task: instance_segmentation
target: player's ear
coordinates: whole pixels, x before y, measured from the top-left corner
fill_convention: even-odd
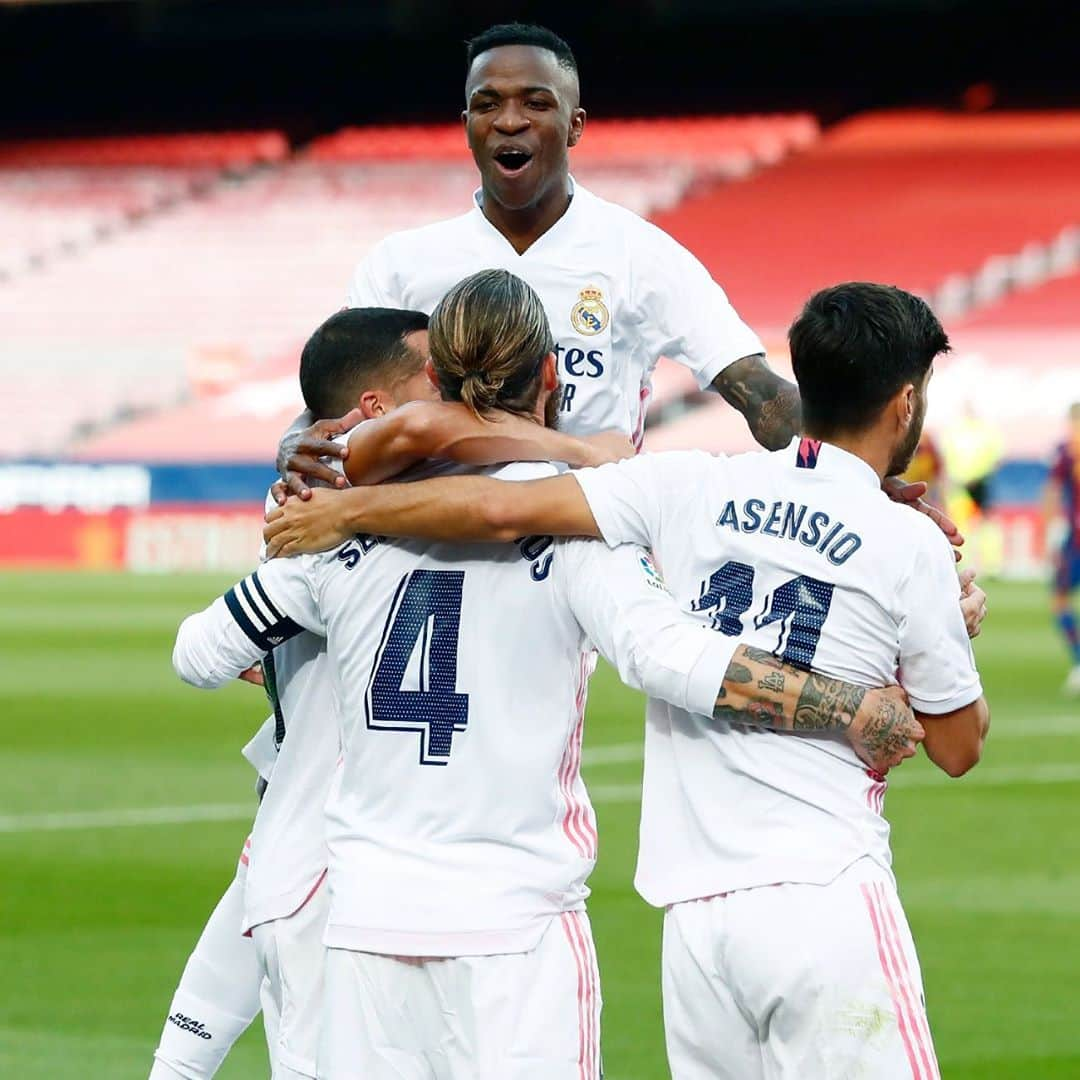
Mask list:
[[[917,413],[916,387],[910,383],[904,385],[897,395],[896,401],[897,405],[897,416],[900,427],[905,431],[909,428]]]
[[[576,146],[582,135],[586,120],[586,111],[580,107],[576,107],[571,110],[570,121],[567,143],[568,148]]]
[[[379,391],[370,390],[364,392],[359,399],[358,406],[366,419],[371,419],[385,415],[388,410]]]
[[[557,360],[554,351],[547,354],[542,363],[541,370],[542,388],[549,393],[553,392],[558,386],[559,381],[558,376]]]
[[[424,369],[429,381],[436,390],[441,392],[440,385],[437,373],[434,367],[433,361],[429,358],[425,361]]]

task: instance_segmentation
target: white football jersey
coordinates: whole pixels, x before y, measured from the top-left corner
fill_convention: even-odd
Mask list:
[[[582,907],[596,854],[596,823],[580,773],[586,683],[593,666],[592,641],[619,669],[624,680],[687,709],[711,711],[737,642],[712,633],[679,610],[641,548],[608,549],[599,542],[532,537],[503,545],[424,544],[359,536],[330,553],[269,561],[204,612],[185,621],[178,636],[173,662],[186,681],[212,686],[251,663],[252,658],[305,629],[327,635],[329,660],[339,707],[343,761],[334,778],[327,813],[331,907],[326,941],[329,946],[400,955],[449,956],[525,951],[536,945],[553,916]],[[551,475],[552,467],[518,465],[497,471],[504,479]]]
[[[576,474],[606,542],[650,544],[677,601],[723,636],[733,635],[798,665],[869,687],[902,683],[916,711],[939,714],[968,705],[981,695],[981,686],[959,604],[959,586],[949,542],[927,517],[887,499],[871,466],[835,446],[797,439],[785,450],[724,457],[698,452],[652,454]],[[649,702],[637,887],[647,901],[659,906],[777,882],[826,883],[863,855],[889,867],[888,824],[882,815],[885,781],[864,766],[840,735],[776,733],[729,725],[657,702]]]
[[[305,631],[282,642],[263,658],[264,677],[274,711],[242,752],[268,783],[256,814],[245,855],[248,861],[244,892],[244,931],[262,923],[291,915],[306,901],[327,871],[324,809],[334,769],[340,753],[335,701],[324,636]],[[268,492],[266,510],[277,505]]]
[[[348,306],[386,306],[430,312],[452,286],[469,275],[490,268],[509,270],[532,286],[544,304],[551,328],[564,392],[560,428],[578,436],[618,428],[640,445],[654,367],[662,354],[690,368],[704,389],[720,371],[741,357],[766,351],[757,336],[741,321],[722,290],[699,261],[670,236],[632,212],[574,185],[573,197],[565,214],[521,256],[481,212],[479,191],[471,211],[456,218],[391,235],[376,245],[355,271],[347,296]]]

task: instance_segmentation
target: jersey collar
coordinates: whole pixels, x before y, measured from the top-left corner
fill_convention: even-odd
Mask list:
[[[578,196],[586,191],[578,186],[572,175],[568,176],[570,201],[564,214],[522,254],[518,255],[508,240],[486,217],[483,212],[483,188],[477,188],[473,194],[473,213],[478,216],[482,224],[500,243],[504,245],[518,258],[526,258],[544,246],[551,238],[560,234],[574,218],[580,205],[581,200]]]
[[[822,441],[796,436],[784,452],[788,454],[795,468],[831,478],[842,478],[877,489],[881,488],[881,483],[874,469],[863,459],[834,445]]]

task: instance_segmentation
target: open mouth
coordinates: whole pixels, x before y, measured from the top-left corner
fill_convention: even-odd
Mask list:
[[[527,151],[519,149],[504,148],[497,151],[494,155],[494,160],[504,174],[512,176],[519,174],[529,165],[532,159],[532,154]]]

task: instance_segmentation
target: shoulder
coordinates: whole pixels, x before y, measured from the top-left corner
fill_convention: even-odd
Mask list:
[[[471,232],[474,215],[471,210],[452,218],[389,234],[377,243],[371,250],[370,256],[396,262],[412,258],[419,254],[429,255],[457,241]]]

